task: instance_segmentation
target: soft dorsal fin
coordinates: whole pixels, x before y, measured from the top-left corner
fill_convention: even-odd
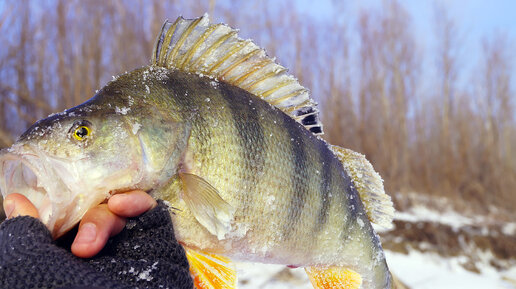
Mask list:
[[[330,145],[331,149],[341,162],[344,168],[353,181],[356,188],[365,207],[369,220],[374,223],[387,228],[392,227],[392,221],[394,214],[394,208],[390,196],[385,193],[382,179],[365,156],[357,152],[336,146]]]
[[[319,136],[323,133],[316,102],[310,98],[308,90],[299,84],[296,78],[287,73],[287,69],[277,63],[271,58],[267,56],[265,51],[250,40],[244,40],[238,37],[236,30],[224,24],[210,24],[206,13],[203,17],[192,19],[184,19],[180,17],[173,23],[166,21],[156,42],[153,53],[151,65],[195,73],[217,79],[239,87],[263,99],[286,113],[313,133]]]

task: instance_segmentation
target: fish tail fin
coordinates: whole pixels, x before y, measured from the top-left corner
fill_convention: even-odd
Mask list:
[[[200,289],[231,289],[236,288],[237,279],[235,266],[230,260],[224,257],[195,250],[185,247],[186,254],[190,267],[190,273],[194,281],[195,288]]]
[[[365,156],[357,152],[337,146],[329,146],[333,152],[341,162],[345,170],[351,178],[355,187],[356,188],[365,207],[369,220],[374,223],[387,228],[392,227],[392,221],[394,214],[394,207],[390,196],[385,193],[382,179]]]
[[[305,270],[312,284],[315,289],[357,289],[362,285],[362,280],[361,275],[347,268],[341,267],[330,267],[326,268],[312,267],[306,267]]]

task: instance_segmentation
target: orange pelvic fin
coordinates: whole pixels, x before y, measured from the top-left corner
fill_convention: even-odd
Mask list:
[[[236,284],[237,280],[235,267],[231,260],[221,256],[198,251],[185,247],[186,254],[190,267],[190,273],[194,281],[195,288],[200,289],[223,289],[236,288]]]
[[[309,267],[305,269],[312,284],[315,289],[329,289],[333,288],[344,289],[358,289],[362,283],[362,278],[359,274],[349,269],[341,267],[328,267],[324,268],[318,267]]]

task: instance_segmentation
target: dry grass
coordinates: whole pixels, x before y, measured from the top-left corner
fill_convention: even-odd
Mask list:
[[[0,37],[2,45],[0,52],[0,148],[10,145],[16,136],[37,119],[80,103],[89,98],[114,75],[147,64],[154,39],[164,19],[182,15],[192,17],[209,11],[214,21],[224,20],[234,27],[241,28],[243,37],[251,36],[290,69],[321,101],[327,139],[333,143],[354,149],[367,155],[384,178],[387,190],[392,193],[417,192],[424,194],[446,196],[460,206],[486,211],[489,205],[510,209],[516,204],[516,129],[513,91],[511,81],[514,69],[509,66],[511,53],[508,41],[502,37],[491,37],[483,42],[484,58],[471,60],[477,62],[467,85],[461,85],[458,79],[469,78],[458,60],[460,45],[456,40],[460,30],[441,8],[436,14],[436,37],[441,40],[438,51],[421,53],[411,26],[410,17],[396,1],[385,2],[382,11],[363,11],[357,23],[338,21],[324,23],[308,21],[291,8],[288,1],[272,6],[261,1],[230,1],[226,3],[186,1],[69,1],[59,0],[46,2],[9,0],[4,3],[0,12]],[[425,63],[437,64],[431,70]],[[346,15],[344,10],[335,13]]]

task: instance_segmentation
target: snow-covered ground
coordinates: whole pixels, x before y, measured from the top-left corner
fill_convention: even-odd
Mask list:
[[[470,272],[461,265],[468,261],[465,256],[451,257],[444,257],[435,253],[412,250],[407,254],[386,251],[386,257],[391,270],[402,281],[412,289],[438,288],[445,289],[461,289],[488,288],[493,289],[504,288],[516,289],[516,268],[500,272],[490,265],[490,261],[497,258],[489,251],[482,251],[478,248],[473,250],[477,260],[475,265],[481,273]],[[404,212],[396,212],[395,219],[416,224],[423,221],[437,223],[449,226],[456,231],[462,227],[476,225],[484,226],[497,221],[481,216],[463,216],[443,204],[446,209],[439,211],[434,210],[421,205],[417,205]],[[513,237],[516,233],[516,223],[505,223],[502,227],[503,234]],[[487,228],[482,231],[484,235],[489,233]]]
[[[478,223],[484,221],[484,218],[481,216],[477,216],[474,218],[466,217],[455,212],[451,210],[441,211],[439,212],[435,210],[430,209],[424,206],[416,206],[405,212],[395,211],[395,219],[415,223],[419,221],[423,221],[439,223],[444,224],[456,229],[464,226]]]
[[[386,257],[391,270],[404,283],[412,289],[478,289],[516,289],[516,267],[506,272],[498,272],[493,268],[487,265],[480,268],[481,273],[477,274],[466,270],[460,265],[462,262],[461,258],[456,257],[450,258],[445,258],[435,254],[429,253],[423,253],[416,251],[411,251],[408,255],[386,251]]]
[[[480,215],[474,216],[464,216],[450,209],[439,211],[434,210],[421,205],[411,207],[408,211],[403,212],[397,211],[395,213],[395,220],[400,220],[415,223],[421,221],[433,222],[447,225],[455,229],[466,226],[482,224],[489,224],[494,222],[497,220],[492,220]],[[504,224],[503,233],[507,235],[516,235],[516,222],[510,222]]]
[[[408,254],[386,251],[386,257],[391,271],[404,283],[413,289],[516,289],[516,267],[503,271],[498,271],[490,265],[490,261],[495,257],[489,252],[478,251],[478,257],[475,265],[481,273],[475,273],[467,270],[462,266],[467,260],[464,256],[452,257],[443,257],[431,252],[422,252],[412,249]],[[237,268],[239,284],[238,288],[247,289],[284,289],[293,288],[308,289],[312,288],[303,268],[291,269],[278,265],[247,263],[237,263]],[[456,229],[466,226],[490,222],[482,217],[465,217],[451,210],[439,211],[432,210],[422,206],[416,206],[405,212],[397,212],[395,219],[415,223],[423,221],[444,224]],[[516,223],[506,223],[503,228],[503,233],[510,236],[516,234]]]
[[[480,267],[481,273],[477,274],[466,270],[460,265],[463,261],[460,257],[444,258],[435,254],[412,251],[409,255],[386,251],[386,256],[391,272],[412,289],[516,289],[516,267],[502,273],[487,265]],[[239,284],[238,288],[245,289],[286,289],[290,288],[303,289],[310,289],[312,288],[303,268],[291,269],[278,265],[251,263],[237,263],[237,268]]]

